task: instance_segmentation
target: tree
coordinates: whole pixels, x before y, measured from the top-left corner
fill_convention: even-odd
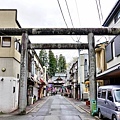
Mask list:
[[[59,55],[58,64],[58,72],[65,72],[66,70],[66,61],[65,57],[61,54]]]
[[[58,58],[57,54],[55,58],[54,54],[50,48],[48,55],[47,54],[46,50],[41,49],[39,53],[39,55],[40,61],[42,66],[46,66],[48,74],[50,77],[54,76],[56,72],[60,72],[59,73],[67,71],[66,70],[66,61],[65,57],[61,54],[60,53],[59,58]]]
[[[53,52],[51,51],[53,50],[49,50],[49,54],[48,57],[49,55],[48,59],[49,57],[48,68],[49,73],[48,73],[50,77],[54,76],[56,72],[57,68],[57,61],[55,57]]]
[[[48,60],[47,54],[46,50],[41,49],[39,53],[39,58],[42,66],[46,66],[47,68]]]

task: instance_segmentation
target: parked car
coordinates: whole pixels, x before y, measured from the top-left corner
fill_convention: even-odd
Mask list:
[[[105,86],[100,86],[98,89],[97,105],[98,111],[98,116],[101,120],[102,117],[108,118],[112,120],[120,120],[120,85],[109,85]]]

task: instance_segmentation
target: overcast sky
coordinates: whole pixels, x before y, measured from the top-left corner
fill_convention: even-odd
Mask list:
[[[68,26],[70,28],[74,27],[75,28],[94,28],[101,27],[96,4],[96,0],[66,0],[69,10],[69,14],[68,12],[65,0],[5,0],[1,0],[0,4],[0,8],[3,9],[17,9],[18,13],[17,15],[17,19],[22,27],[23,28],[65,28]],[[80,38],[80,40],[80,41],[84,43],[88,41],[87,40],[85,36],[84,37],[76,36],[36,36],[32,37],[29,37],[32,42],[35,43],[41,43],[39,42],[46,43],[72,43],[76,41]],[[118,0],[100,0],[103,17],[103,21],[104,21],[117,1]],[[54,53],[59,55],[61,52],[66,58],[67,62],[71,61],[72,57],[74,57],[78,56],[78,51],[76,50],[55,50]],[[67,24],[67,26],[66,25],[63,19],[58,2],[59,1],[65,20]],[[69,15],[70,12],[72,23],[71,22]],[[73,22],[73,26],[72,24]]]

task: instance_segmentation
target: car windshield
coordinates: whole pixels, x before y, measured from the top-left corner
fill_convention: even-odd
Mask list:
[[[120,102],[120,89],[116,89],[118,90],[114,90],[115,100],[116,102]]]

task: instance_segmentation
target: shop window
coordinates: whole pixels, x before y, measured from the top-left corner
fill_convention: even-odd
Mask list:
[[[11,47],[11,37],[2,37],[2,47]]]

